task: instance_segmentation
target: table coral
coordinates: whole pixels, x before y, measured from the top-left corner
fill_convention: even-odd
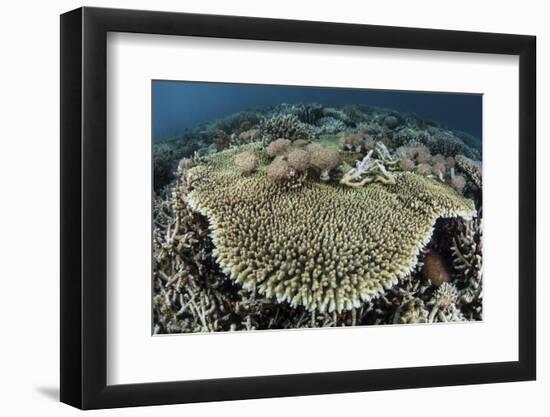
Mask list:
[[[224,273],[250,291],[294,306],[303,306],[310,311],[342,311],[349,310],[379,296],[393,286],[415,266],[418,253],[430,239],[435,221],[441,217],[472,217],[475,213],[473,202],[460,196],[449,187],[434,180],[409,173],[396,173],[393,186],[375,183],[362,188],[355,189],[309,180],[298,190],[290,190],[268,179],[265,166],[268,159],[260,146],[254,143],[208,156],[206,164],[192,168],[187,175],[193,189],[189,196],[189,205],[208,218],[215,248],[214,254]],[[245,151],[258,154],[263,163],[255,174],[243,177],[234,164],[235,155]]]

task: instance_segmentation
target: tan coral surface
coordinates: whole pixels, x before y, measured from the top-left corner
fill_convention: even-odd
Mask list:
[[[397,173],[395,185],[372,184],[360,189],[350,189],[337,184],[308,181],[300,189],[292,190],[267,179],[265,165],[268,160],[260,145],[252,144],[225,151],[209,157],[207,163],[191,169],[188,176],[194,188],[189,197],[189,204],[209,219],[217,260],[227,275],[247,289],[295,306],[301,305],[312,311],[339,311],[348,310],[376,297],[395,284],[416,265],[418,253],[430,239],[435,221],[440,217],[470,217],[476,214],[473,202],[461,196],[449,187],[434,180],[411,173]],[[254,152],[262,162],[257,172],[249,176],[242,176],[234,163],[234,155],[244,151]]]
[[[475,161],[462,155],[457,155],[455,159],[457,165],[467,176],[477,187],[482,188],[482,170],[480,161]]]

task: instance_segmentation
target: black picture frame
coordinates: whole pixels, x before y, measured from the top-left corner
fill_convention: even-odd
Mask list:
[[[61,182],[61,401],[79,408],[88,409],[336,393],[534,380],[536,376],[536,181],[536,38],[531,36],[288,20],[95,8],[84,7],[61,15]],[[106,42],[108,32],[121,32],[312,43],[515,55],[519,57],[519,313],[519,361],[507,362],[265,376],[107,386],[107,315],[106,308],[107,180]]]

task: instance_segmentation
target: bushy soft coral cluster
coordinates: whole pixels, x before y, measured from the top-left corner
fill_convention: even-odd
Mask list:
[[[373,149],[375,145],[375,141],[369,134],[362,132],[357,132],[355,133],[351,133],[345,134],[341,137],[339,142],[340,146],[343,150],[351,151],[359,153],[365,153]]]
[[[235,157],[235,162],[239,169],[241,174],[245,175],[253,173],[257,168],[259,164],[259,158],[253,153],[249,151],[244,152],[239,154]]]
[[[432,155],[426,146],[417,144],[401,146],[396,149],[396,154],[400,159],[399,165],[402,171],[415,172],[420,175],[427,176],[432,176],[443,182],[445,182],[462,195],[466,182],[465,178],[461,175],[455,173],[455,167],[456,163],[454,157],[446,157],[441,154]]]
[[[299,185],[306,176],[308,170],[314,170],[319,175],[319,179],[323,181],[330,181],[330,172],[340,164],[341,159],[337,151],[333,149],[324,147],[316,143],[303,146],[300,142],[297,147],[287,139],[278,139],[267,146],[266,152],[269,156],[275,158],[267,168],[267,173],[269,178],[275,181],[282,182],[292,182],[294,186]]]

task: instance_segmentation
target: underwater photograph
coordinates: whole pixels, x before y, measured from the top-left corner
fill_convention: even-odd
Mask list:
[[[482,94],[431,92],[152,80],[152,256],[152,334],[190,333],[482,321],[483,317],[482,227]]]

